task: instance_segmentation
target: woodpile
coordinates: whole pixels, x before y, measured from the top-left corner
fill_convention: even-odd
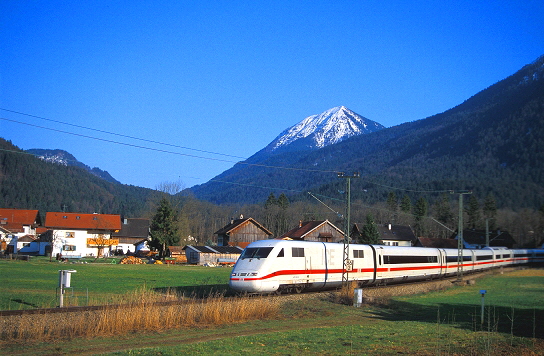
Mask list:
[[[120,264],[144,264],[144,262],[139,258],[132,256],[127,256],[120,261]]]

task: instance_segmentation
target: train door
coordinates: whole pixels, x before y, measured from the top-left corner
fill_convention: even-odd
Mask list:
[[[375,249],[375,260],[374,262],[375,266],[375,270],[376,280],[380,280],[386,278],[387,273],[387,269],[383,267],[384,262],[383,259],[383,248],[378,246],[373,246]]]
[[[439,271],[439,275],[442,276],[446,273],[446,251],[443,249],[438,249],[438,262],[440,267]]]

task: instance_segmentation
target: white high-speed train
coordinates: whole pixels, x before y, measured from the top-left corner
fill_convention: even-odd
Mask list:
[[[259,240],[247,246],[234,266],[230,279],[230,287],[237,291],[252,293],[281,293],[300,292],[304,290],[318,290],[339,287],[342,283],[344,244],[285,240]],[[436,278],[456,274],[458,267],[458,249],[451,249],[350,244],[349,250],[348,279],[356,281],[361,285],[370,285]],[[467,273],[497,267],[544,262],[544,249],[508,249],[504,247],[492,247],[480,249],[462,249],[462,263],[463,273]]]

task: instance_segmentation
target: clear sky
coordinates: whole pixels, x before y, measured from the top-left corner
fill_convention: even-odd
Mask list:
[[[46,1],[0,0],[0,108],[27,114],[31,116],[0,110],[0,117],[42,127],[0,120],[0,136],[23,149],[37,148],[64,149],[89,166],[104,169],[122,183],[154,188],[161,183],[179,181],[187,187],[203,183],[264,147],[282,131],[307,117],[341,105],[388,127],[424,118],[449,109],[535,60],[544,53],[544,2],[531,0],[493,1],[294,1]],[[131,139],[126,136],[164,143],[172,146]]]

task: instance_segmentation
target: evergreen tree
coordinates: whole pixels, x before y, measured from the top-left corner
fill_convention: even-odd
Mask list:
[[[362,228],[362,234],[359,242],[365,244],[377,244],[379,240],[380,236],[377,226],[373,218],[369,213],[366,217],[366,221]]]
[[[275,193],[270,193],[270,195],[268,197],[266,202],[265,203],[265,209],[268,209],[278,204],[278,203],[274,194]]]
[[[428,211],[428,204],[425,198],[421,197],[416,203],[414,207],[414,217],[415,221],[414,225],[414,229],[417,237],[424,236],[426,232],[425,230],[424,221],[423,221]]]
[[[281,193],[279,197],[278,196],[277,204],[279,208],[279,210],[276,217],[276,231],[278,235],[284,233],[288,230],[287,223],[287,210],[289,206],[289,201],[287,197],[284,193]]]
[[[453,221],[454,216],[451,208],[450,201],[450,195],[445,192],[438,201],[435,206],[437,220],[446,225],[451,224]]]
[[[151,237],[150,246],[158,250],[159,252],[159,258],[164,257],[167,248],[180,241],[176,224],[176,215],[169,200],[163,197],[160,202],[159,206],[156,213],[151,222],[150,227],[150,233]]]
[[[279,197],[278,196],[277,204],[282,210],[286,210],[289,206],[289,201],[287,197],[284,193],[281,193]]]
[[[489,227],[491,231],[495,229],[496,222],[497,208],[495,198],[491,193],[486,196],[486,197],[484,201],[483,210],[483,214],[485,219],[488,219],[489,223]]]
[[[466,208],[466,212],[468,216],[468,220],[467,223],[469,227],[470,228],[475,229],[477,223],[480,219],[480,206],[477,198],[472,194],[469,200],[468,207]]]
[[[411,201],[409,196],[405,194],[402,199],[401,201],[400,208],[403,213],[407,213],[408,214],[411,212],[412,208],[412,206]]]
[[[391,213],[388,221],[392,223],[395,219],[398,207],[397,197],[395,193],[392,191],[388,193],[387,204],[387,208],[390,213]]]

